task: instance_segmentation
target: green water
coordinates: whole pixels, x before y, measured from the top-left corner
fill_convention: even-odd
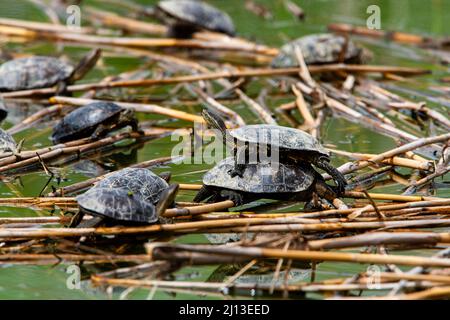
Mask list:
[[[259,1],[269,8],[273,15],[273,20],[265,20],[244,9],[244,1],[233,0],[223,1],[216,0],[209,2],[228,12],[235,22],[239,35],[272,46],[278,46],[289,40],[305,34],[325,31],[328,23],[338,22],[364,25],[367,18],[366,7],[375,3],[381,7],[381,28],[387,30],[395,30],[435,36],[450,35],[450,0],[424,1],[420,0],[362,1],[315,1],[311,0],[297,1],[306,12],[306,22],[299,22],[286,10],[281,0]],[[40,266],[0,265],[0,299],[101,299],[110,297],[104,291],[91,289],[85,281],[81,290],[69,290],[66,285],[67,275],[65,271],[66,266]],[[135,150],[127,150],[110,155],[90,158],[91,162],[71,163],[65,166],[50,168],[63,179],[59,186],[68,185],[89,178],[91,174],[99,174],[126,166],[132,163],[169,155],[177,142],[168,137],[150,141]],[[433,75],[420,78],[422,88],[439,83],[438,78],[448,75],[448,67],[437,65],[435,58],[422,49],[356,38],[357,41],[374,52],[374,63],[428,68],[433,70]],[[393,140],[341,119],[332,119],[327,122],[322,131],[323,143],[344,150],[372,153],[379,153],[394,146]],[[49,178],[40,171],[22,174],[4,180],[0,185],[0,193],[3,197],[26,196],[38,196]],[[105,54],[99,66],[86,77],[82,82],[92,82],[100,80],[108,75],[136,69],[143,60],[112,54]],[[67,45],[55,45],[38,41],[33,43],[8,45],[9,49],[21,52],[64,55],[76,62],[87,50]],[[46,16],[25,0],[12,1],[0,0],[0,17],[46,21]],[[200,183],[202,175],[209,165],[185,164],[156,168],[157,172],[170,170],[174,181],[182,183]],[[51,123],[47,122],[16,134],[16,140],[26,138],[25,149],[31,149],[50,144],[49,138]],[[318,265],[316,280],[354,274],[366,270],[364,265],[325,263]],[[176,274],[176,278],[197,281],[206,281],[218,266],[184,268]],[[27,109],[36,110],[41,106],[24,104],[17,105],[7,102],[10,112],[16,114],[16,118],[9,118],[2,124],[3,128],[8,128],[23,117]],[[19,216],[48,215],[48,212],[1,207],[0,216]],[[231,108],[243,115],[249,123],[257,121],[242,104],[228,104]],[[190,298],[195,299],[200,297],[193,295],[179,294],[175,296],[159,291],[155,294],[154,299]],[[196,243],[208,241],[203,235],[190,235],[175,240],[180,242]],[[196,112],[200,110],[199,106],[187,106],[171,101],[163,101],[161,105],[168,103],[176,109]],[[96,1],[86,1],[84,3],[126,14],[126,10]],[[377,188],[374,192],[402,192],[402,185],[392,185],[385,188]],[[135,290],[127,298],[147,298],[148,290]],[[149,92],[139,92],[140,95],[162,96],[168,92],[160,88]],[[283,103],[280,99],[270,97],[265,101],[271,109]],[[258,82],[250,87],[249,94],[256,96],[262,82]],[[182,192],[178,200],[192,200],[193,192]],[[162,118],[148,115],[139,115],[139,120],[153,120]],[[449,197],[449,189],[440,189],[436,195]],[[343,158],[333,157],[333,164],[338,165],[347,161]],[[435,104],[430,105],[444,113],[450,110]],[[183,126],[187,124],[177,120],[166,125]],[[57,186],[58,181],[54,178],[49,185]],[[113,297],[118,298],[121,291],[115,291]],[[155,1],[139,1],[143,4],[151,4]],[[420,87],[411,83],[411,88]],[[47,187],[46,192],[52,191]]]

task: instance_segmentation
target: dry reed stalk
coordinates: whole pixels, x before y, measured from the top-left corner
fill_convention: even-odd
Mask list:
[[[197,205],[189,207],[167,209],[163,216],[166,217],[189,216],[207,213],[230,208],[236,205],[230,200],[229,200],[219,202],[210,204]]]
[[[340,171],[344,173],[349,173],[354,171],[359,170],[368,166],[372,163],[377,163],[382,161],[404,153],[408,151],[411,151],[421,147],[437,143],[447,143],[448,140],[450,140],[450,133],[444,134],[432,137],[417,139],[414,141],[405,144],[399,147],[389,150],[371,158],[366,161],[363,161],[342,166],[341,165]]]
[[[390,40],[401,43],[413,44],[428,47],[433,47],[440,46],[440,42],[444,41],[450,41],[447,39],[442,39],[436,40],[429,37],[425,37],[413,34],[401,32],[393,31],[386,31],[369,29],[365,27],[359,26],[355,26],[347,24],[339,23],[329,24],[328,27],[329,30],[340,33],[346,33],[355,34],[363,36],[371,37]]]
[[[13,27],[19,29],[31,31],[42,32],[64,33],[87,34],[92,32],[94,30],[91,28],[82,27],[80,28],[71,28],[61,25],[57,25],[48,23],[32,21],[7,18],[0,18],[0,27]]]
[[[174,131],[170,129],[152,128],[143,131],[143,134],[132,132],[127,132],[108,137],[76,146],[66,147],[57,147],[47,152],[39,153],[34,153],[37,155],[25,159],[8,164],[0,165],[0,172],[4,172],[12,170],[22,169],[34,165],[41,163],[44,159],[46,161],[51,160],[63,155],[72,154],[78,154],[78,155],[108,146],[110,146],[117,142],[129,139],[140,139],[160,136],[166,133]],[[3,164],[8,158],[2,160]]]
[[[427,160],[425,161],[421,161],[394,156],[394,157],[382,160],[381,163],[386,164],[397,166],[407,167],[407,168],[423,170],[427,171],[431,170],[433,166],[432,162]],[[327,148],[331,152],[339,155],[349,157],[358,160],[368,160],[377,156],[376,154],[358,153],[350,152]]]
[[[84,6],[83,10],[91,19],[99,21],[103,24],[109,27],[118,27],[124,30],[135,33],[144,33],[154,35],[163,35],[167,34],[168,30],[166,26],[158,24],[147,22],[137,20],[121,16],[112,12],[105,11],[99,10],[89,6]]]
[[[383,255],[375,254],[365,254],[341,252],[327,252],[300,250],[288,250],[256,247],[230,246],[196,245],[172,244],[153,242],[146,245],[146,249],[151,259],[156,261],[161,256],[165,256],[166,260],[170,255],[167,250],[173,252],[177,250],[182,251],[228,255],[239,256],[243,256],[252,259],[287,259],[309,261],[324,261],[345,262],[362,263],[385,264],[411,265],[414,266],[421,265],[431,267],[450,267],[450,260],[446,259],[410,256]]]
[[[276,121],[270,113],[264,108],[252,99],[245,94],[241,89],[237,88],[233,91],[235,91],[239,97],[253,112],[255,114],[266,124],[277,125]]]
[[[121,87],[146,87],[158,85],[166,85],[170,84],[194,82],[205,80],[214,80],[223,78],[258,77],[263,77],[289,75],[297,75],[300,70],[299,68],[285,68],[273,69],[270,68],[266,69],[251,69],[235,71],[228,71],[210,72],[202,74],[156,79],[119,81],[115,81],[108,83],[92,83],[73,85],[67,87],[68,92],[86,91],[96,89],[107,89]],[[382,66],[334,64],[335,65],[313,66],[309,66],[309,71],[314,74],[317,73],[322,73],[342,71],[353,73],[393,72],[411,75],[419,75],[429,72],[425,70],[420,69],[401,67]],[[38,95],[50,95],[56,92],[55,88],[45,88],[41,89],[26,90],[3,93],[1,95],[5,98],[14,98]]]
[[[306,131],[311,131],[315,126],[316,121],[315,120],[312,115],[306,103],[300,90],[298,90],[293,84],[291,88],[294,93],[296,97],[296,101],[295,101],[300,113],[302,116],[304,120],[304,126]]]
[[[185,112],[171,109],[163,107],[157,105],[143,104],[125,102],[117,101],[113,101],[118,105],[124,108],[133,110],[136,112],[151,113],[158,114],[174,118],[192,122],[204,123],[204,119],[202,117]],[[57,96],[55,96],[49,99],[51,103],[71,104],[69,105],[82,106],[91,103],[97,102],[101,102],[102,100],[80,98],[76,98]]]
[[[337,249],[368,246],[373,245],[405,244],[422,244],[435,245],[440,242],[445,243],[450,243],[450,233],[415,232],[375,232],[373,233],[369,233],[346,237],[333,238],[320,240],[312,240],[307,243],[307,247],[312,250],[327,249]]]
[[[63,237],[95,235],[111,235],[146,234],[163,232],[176,233],[203,233],[207,232],[214,233],[247,232],[294,232],[298,231],[313,232],[352,230],[364,230],[386,228],[415,228],[444,227],[450,224],[450,219],[431,219],[395,221],[355,222],[329,223],[316,223],[314,219],[296,218],[289,217],[287,218],[272,218],[268,219],[260,218],[246,218],[230,219],[212,220],[189,222],[132,227],[115,227],[81,228],[76,229],[60,228],[18,229],[0,230],[0,239],[9,238],[30,238]]]

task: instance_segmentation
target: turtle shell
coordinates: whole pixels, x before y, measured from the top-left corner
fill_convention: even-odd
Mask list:
[[[194,0],[165,0],[158,3],[157,8],[179,22],[186,24],[191,24],[200,28],[223,33],[230,35],[235,35],[235,29],[232,21],[229,15],[206,3]]]
[[[311,186],[315,178],[315,171],[310,167],[301,167],[297,165],[291,165],[273,162],[269,163],[248,164],[243,174],[242,178],[238,176],[231,178],[228,171],[234,168],[234,158],[230,157],[221,161],[213,168],[204,175],[203,180],[204,185],[217,187],[253,193],[285,193],[298,192],[306,190]]]
[[[169,187],[168,183],[150,170],[142,168],[125,168],[109,175],[97,183],[94,188],[122,188],[126,189],[148,201],[156,205],[159,200],[161,193]]]
[[[15,149],[16,151],[16,143],[12,136],[7,132],[0,128],[0,151],[3,152],[13,152]]]
[[[57,83],[70,77],[74,69],[72,66],[56,58],[41,56],[34,56],[32,57],[20,58],[8,61],[4,63],[0,66],[0,91],[11,91],[33,89],[53,86]]]
[[[316,138],[301,130],[289,127],[274,125],[268,125],[260,124],[258,125],[248,125],[240,127],[236,129],[227,130],[231,136],[239,141],[254,144],[260,144],[269,145],[281,149],[289,149],[293,150],[317,152],[324,155],[328,156],[329,154],[319,142]]]
[[[318,64],[337,63],[346,42],[346,39],[342,36],[331,34],[314,34],[299,38],[288,43],[281,47],[280,52],[272,61],[271,65],[278,68],[297,67],[298,63],[295,52],[295,47],[299,46],[303,55],[306,64]],[[350,40],[348,40],[344,61],[358,62],[362,54],[362,49],[358,47]]]
[[[52,136],[52,141],[55,143],[65,142],[71,140],[90,136],[95,130],[97,126],[112,117],[123,111],[124,109],[116,104],[111,102],[94,102],[79,108],[71,112],[58,122],[58,123],[54,128]]]
[[[112,188],[92,188],[83,194],[76,197],[77,202],[81,209],[93,215],[103,216],[112,219],[120,221],[147,223],[155,223],[158,219],[155,206],[151,203],[146,201],[139,196],[132,194],[129,190],[122,188],[110,189]]]

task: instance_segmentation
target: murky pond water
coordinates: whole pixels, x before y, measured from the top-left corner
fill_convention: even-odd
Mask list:
[[[306,34],[325,31],[327,24],[337,22],[364,25],[367,18],[366,8],[373,3],[381,7],[381,27],[386,30],[395,30],[435,36],[450,35],[450,0],[421,0],[349,1],[304,0],[299,2],[307,15],[305,22],[299,22],[286,9],[282,1],[259,0],[273,13],[273,20],[265,20],[244,9],[244,1],[236,0],[221,1],[215,0],[210,2],[229,13],[235,22],[239,35],[272,46],[279,46],[288,40]],[[66,285],[67,275],[64,266],[16,266],[1,265],[0,270],[0,298],[17,299],[68,299],[85,298],[90,299],[107,298],[106,294],[88,287],[87,282],[82,290],[69,290]],[[171,141],[170,136],[150,141],[132,150],[125,148],[109,155],[94,155],[87,160],[70,163],[66,166],[52,168],[63,180],[60,185],[67,185],[138,162],[169,155],[173,147],[178,141]],[[433,70],[433,75],[421,77],[420,84],[414,82],[408,85],[417,90],[432,84],[439,84],[438,79],[449,72],[448,67],[436,63],[436,58],[425,50],[386,42],[355,38],[359,42],[374,52],[374,64],[422,67]],[[322,134],[323,143],[344,150],[376,154],[393,147],[395,141],[354,124],[338,118],[327,121]],[[16,178],[5,179],[0,184],[1,197],[38,196],[46,184],[48,177],[43,171],[22,174]],[[108,75],[136,69],[143,60],[107,52],[95,71],[91,72],[82,82],[94,82]],[[10,46],[24,52],[67,56],[75,62],[86,52],[86,48],[77,48],[72,45],[55,45],[37,41],[36,42]],[[7,1],[0,0],[0,17],[46,21],[46,17],[26,0]],[[156,168],[156,172],[171,170],[173,180],[182,183],[200,183],[203,173],[212,166],[203,164],[183,164]],[[31,149],[50,144],[50,123],[46,123],[18,133],[15,137],[17,141],[25,137],[25,148]],[[318,266],[316,279],[352,274],[365,269],[365,265],[323,263]],[[37,104],[8,102],[9,116],[1,127],[8,128],[41,107]],[[202,281],[220,276],[216,266],[183,269],[175,275],[181,279],[189,278],[194,281]],[[0,207],[0,217],[16,216],[49,215],[45,211]],[[242,104],[228,104],[231,108],[240,113],[249,123],[257,121]],[[84,3],[126,14],[125,9],[95,1],[83,1]],[[190,235],[178,238],[178,242],[195,243],[208,241],[203,235]],[[401,192],[402,186],[394,184],[384,188],[377,188],[375,192]],[[178,102],[173,105],[176,109],[198,112],[201,106],[187,106]],[[138,290],[130,294],[128,298],[146,298],[149,292],[145,290]],[[266,104],[272,109],[281,104],[280,98],[267,98]],[[140,95],[163,96],[168,92],[160,88]],[[193,193],[183,191],[179,199],[187,201],[192,199]],[[162,117],[139,114],[139,120],[154,120]],[[430,102],[431,107],[440,109],[444,114],[448,114],[448,108]],[[449,189],[440,189],[436,195],[450,197]],[[308,271],[295,275],[299,281],[308,278]],[[163,292],[157,292],[154,298],[174,298]],[[332,162],[336,165],[346,162],[345,158],[334,157]],[[260,86],[256,85],[250,88],[250,94],[257,95]],[[176,298],[199,298],[193,295],[177,294]],[[182,126],[187,124],[177,121],[166,124]],[[57,180],[53,179],[49,185],[57,186]],[[151,4],[156,1],[141,1],[142,4]],[[421,97],[408,96],[415,101]],[[52,191],[48,185],[46,192]]]

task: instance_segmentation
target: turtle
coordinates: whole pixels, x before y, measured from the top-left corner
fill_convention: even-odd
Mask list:
[[[268,199],[298,201],[304,201],[308,202],[306,208],[312,208],[316,205],[310,201],[316,195],[331,202],[338,197],[334,187],[327,185],[321,175],[312,168],[312,166],[306,163],[301,165],[270,162],[261,162],[254,164],[248,164],[243,173],[242,177],[238,176],[230,178],[228,171],[234,167],[234,161],[233,157],[228,157],[221,161],[203,176],[203,185],[195,197],[193,202],[202,202],[200,201],[214,202],[226,200],[232,200],[236,206],[238,206],[263,198]]]
[[[0,92],[23,90],[42,88],[58,85],[57,93],[64,92],[67,85],[72,83],[77,80],[81,79],[96,63],[100,56],[100,50],[96,49],[89,52],[75,67],[55,57],[43,56],[35,56],[19,58],[7,61],[0,66]]]
[[[88,137],[95,139],[106,135],[109,131],[118,129],[130,125],[134,131],[142,132],[138,126],[138,122],[134,116],[134,112],[130,109],[122,108],[113,102],[92,102],[69,113],[62,119],[57,124],[54,128],[51,138],[55,144]]]
[[[76,197],[79,208],[79,212],[72,220],[71,227],[83,228],[94,227],[101,224],[112,225],[120,224],[123,225],[139,225],[152,224],[158,222],[161,215],[174,201],[179,186],[175,184],[170,186],[161,193],[160,198],[156,206],[151,202],[147,201],[138,194],[133,192],[126,188],[101,188],[95,187],[90,189],[83,194]],[[79,223],[85,214],[94,216],[93,218]]]
[[[251,147],[255,146],[259,148],[265,147],[270,151],[272,155],[279,154],[279,162],[310,163],[330,174],[337,185],[339,194],[345,191],[345,187],[347,184],[345,177],[335,168],[330,163],[330,153],[320,144],[318,140],[302,130],[284,126],[263,124],[242,126],[234,129],[227,129],[222,117],[215,112],[204,109],[202,113],[203,117],[208,125],[217,130],[219,130],[225,143],[234,150],[235,158],[235,166],[231,168],[229,173],[232,178],[237,175],[242,177],[243,171],[247,164],[246,154],[249,155]]]
[[[14,155],[20,158],[19,154],[22,147],[24,140],[22,139],[17,145],[13,137],[9,133],[4,130],[0,128],[0,153],[3,153],[10,152]]]
[[[210,5],[201,1],[191,0],[162,0],[154,7],[154,13],[157,18],[169,25],[169,36],[177,38],[189,38],[195,32],[202,29],[226,34],[231,36],[235,36],[235,28],[229,15]]]
[[[281,47],[280,52],[271,62],[271,66],[277,68],[286,68],[299,66],[294,47],[298,46],[301,50],[304,60],[306,64],[326,64],[342,62],[351,63],[362,63],[370,59],[370,54],[368,50],[357,46],[349,39],[343,36],[327,33],[323,34],[313,34],[298,38],[288,43]]]
[[[163,191],[169,188],[169,184],[165,180],[148,169],[142,168],[126,168],[110,174],[96,184],[95,184],[94,188],[108,188],[112,189],[117,188],[124,188],[130,191],[134,194],[140,196],[145,200],[155,205],[157,204]]]

